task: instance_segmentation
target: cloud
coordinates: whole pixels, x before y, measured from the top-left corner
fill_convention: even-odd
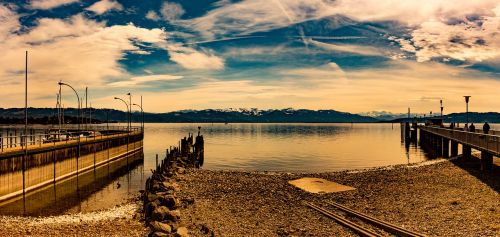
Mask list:
[[[0,25],[0,42],[6,40],[8,36],[9,37],[17,30],[20,28],[19,17],[20,16],[14,11],[13,6],[0,4],[0,22],[2,22]]]
[[[158,74],[160,75],[155,75],[139,76],[130,78],[130,80],[126,81],[121,81],[113,82],[108,84],[109,86],[118,87],[130,87],[138,85],[148,83],[146,82],[163,81],[179,80],[183,78],[183,76],[172,75],[164,74]]]
[[[390,0],[339,0],[335,1],[317,0],[292,0],[288,1],[272,0],[245,0],[231,4],[226,2],[201,17],[183,21],[178,23],[197,31],[207,39],[226,37],[230,35],[244,35],[291,26],[303,22],[341,15],[360,22],[395,22],[405,29],[403,33],[408,33],[409,37],[401,35],[392,39],[399,43],[402,51],[415,55],[416,59],[420,62],[431,60],[435,58],[446,58],[464,61],[480,62],[487,61],[499,61],[500,44],[498,39],[500,19],[500,3],[496,0],[471,1],[467,0],[410,0],[406,1]],[[328,45],[320,44],[334,50],[366,55],[380,55],[379,49],[369,49],[363,46]],[[351,25],[352,21],[340,21],[333,25],[332,29],[345,25]],[[392,55],[391,58],[401,58],[403,55]],[[303,40],[307,45],[310,41]],[[306,39],[305,34],[300,37]]]
[[[68,5],[74,3],[79,2],[79,0],[31,0],[30,3],[29,7],[33,9],[39,9],[46,10],[56,8],[64,5]]]
[[[117,1],[111,0],[103,0],[99,1],[86,8],[86,10],[91,11],[98,15],[102,15],[104,13],[109,11],[114,10],[120,11],[123,10],[123,6],[119,3]]]
[[[164,20],[169,21],[174,21],[179,19],[185,12],[185,11],[180,4],[176,3],[164,2],[160,10],[160,12]]]
[[[0,78],[2,78],[2,91],[6,97],[13,98],[6,101],[7,105],[15,104],[18,97],[23,91],[18,88],[24,67],[24,51],[29,50],[29,95],[35,97],[46,96],[52,84],[55,92],[57,87],[56,81],[62,80],[69,83],[78,89],[84,86],[99,87],[105,84],[108,78],[128,77],[128,73],[119,62],[124,56],[124,52],[133,53],[141,49],[134,43],[141,42],[146,43],[160,47],[165,41],[166,33],[160,29],[147,29],[138,27],[132,24],[108,26],[102,23],[87,19],[82,15],[77,15],[64,20],[45,18],[39,19],[34,26],[22,33],[15,33],[5,36],[6,40],[0,41]]]
[[[178,45],[170,45],[166,47],[170,56],[170,60],[174,61],[183,67],[187,69],[204,70],[220,70],[224,69],[224,59],[220,57],[214,55],[210,53],[204,53],[191,48]]]
[[[420,63],[412,61],[391,61],[385,67],[373,68],[366,68],[359,70],[344,70],[339,68],[333,63],[324,65],[317,68],[312,67],[304,68],[282,69],[277,79],[256,81],[250,80],[238,80],[224,81],[215,79],[201,82],[194,86],[170,91],[158,91],[144,94],[144,100],[148,101],[148,107],[153,111],[177,110],[189,108],[194,109],[241,107],[254,108],[284,108],[288,107],[318,109],[332,109],[357,113],[380,108],[391,111],[405,113],[410,106],[414,113],[427,113],[431,110],[439,111],[439,100],[424,100],[420,98],[442,98],[445,105],[445,112],[454,112],[463,111],[464,105],[462,94],[471,94],[475,101],[470,111],[489,111],[493,108],[500,107],[500,95],[493,88],[500,87],[500,81],[484,73],[462,68],[458,68],[432,62]],[[178,101],[166,107],[159,101]],[[337,76],[344,75],[347,80],[341,80]]]
[[[385,56],[383,50],[375,47],[368,46],[364,46],[348,44],[339,44],[325,43],[321,42],[310,39],[307,42],[321,48],[334,51],[343,52],[368,56]]]
[[[151,10],[149,11],[148,11],[145,17],[148,19],[155,21],[157,21],[161,19],[160,17],[155,11]]]

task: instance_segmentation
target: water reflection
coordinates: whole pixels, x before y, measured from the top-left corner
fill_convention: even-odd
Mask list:
[[[131,181],[131,175],[141,175],[136,171],[142,171],[142,167],[144,159],[143,151],[121,158],[70,178],[45,187],[32,193],[27,194],[25,198],[20,197],[2,205],[0,208],[0,214],[9,215],[19,215],[42,216],[54,215],[63,213],[89,211],[110,207],[117,204],[112,196],[117,196],[121,199],[125,198],[124,192],[129,194],[132,186]],[[104,191],[112,197],[102,199],[98,202],[91,200],[90,201],[92,207],[88,207],[89,199],[93,199],[97,193],[103,193]],[[109,188],[117,190],[110,192]],[[121,189],[125,191],[117,191]]]
[[[319,172],[372,167],[419,162],[427,159],[425,153],[414,145],[410,145],[407,149],[400,139],[400,124],[383,124],[147,124],[144,144],[146,157],[145,162],[146,171],[154,166],[154,158],[156,153],[162,154],[164,149],[172,144],[176,144],[179,138],[184,136],[189,132],[193,133],[197,130],[197,126],[201,126],[206,143],[204,168],[209,169],[255,170],[282,171]]]

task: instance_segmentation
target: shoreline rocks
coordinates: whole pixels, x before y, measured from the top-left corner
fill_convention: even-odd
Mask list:
[[[180,176],[184,175],[188,169],[195,168],[199,168],[203,163],[203,156],[204,146],[203,137],[199,133],[196,139],[196,143],[193,144],[193,136],[190,134],[187,138],[183,138],[180,143],[180,147],[172,147],[168,150],[164,159],[158,164],[151,177],[146,182],[145,190],[142,194],[144,209],[144,218],[151,231],[148,236],[173,236],[186,237],[190,236],[189,231],[183,222],[182,215],[180,208],[186,205],[190,205],[194,203],[194,199],[180,201],[176,194],[180,190],[180,186],[177,182]]]

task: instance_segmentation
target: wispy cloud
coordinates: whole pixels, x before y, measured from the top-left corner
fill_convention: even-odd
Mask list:
[[[195,49],[188,47],[173,44],[166,46],[170,56],[170,60],[174,61],[183,67],[187,69],[200,70],[219,70],[224,69],[224,59],[213,54],[209,52],[201,52]]]
[[[173,75],[163,74],[159,74],[161,75],[154,75],[138,76],[130,78],[130,80],[122,81],[118,81],[110,83],[107,85],[114,87],[128,87],[140,85],[144,85],[145,83],[159,81],[166,81],[179,80],[183,78],[183,76]]]
[[[30,3],[29,7],[35,9],[39,9],[46,10],[59,7],[65,5],[71,4],[74,3],[79,2],[79,0],[31,0]]]
[[[93,4],[87,8],[85,9],[91,11],[98,15],[104,14],[105,13],[109,11],[115,10],[119,11],[123,10],[123,6],[119,3],[117,1],[111,0],[101,0]]]
[[[348,53],[364,55],[369,56],[385,56],[382,50],[382,49],[374,47],[368,46],[364,46],[348,44],[338,44],[326,43],[310,39],[308,42],[318,47],[320,47],[324,49],[331,50],[339,52],[344,52]]]

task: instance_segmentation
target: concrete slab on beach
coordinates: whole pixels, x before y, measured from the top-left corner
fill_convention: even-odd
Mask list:
[[[290,184],[307,192],[314,193],[328,193],[341,192],[355,190],[355,188],[337,183],[323,179],[319,178],[307,177],[289,181]]]

